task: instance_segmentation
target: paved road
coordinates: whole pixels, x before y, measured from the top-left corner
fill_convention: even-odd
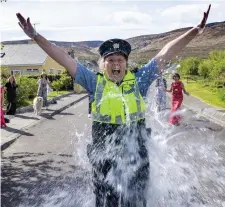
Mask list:
[[[93,203],[94,197],[91,188],[91,179],[90,175],[91,169],[86,156],[86,146],[90,139],[90,121],[87,117],[87,99],[71,107],[50,119],[28,130],[28,134],[21,137],[2,153],[2,206],[9,207],[49,207],[53,206],[62,207],[94,207]],[[179,127],[173,128],[166,126],[166,120],[167,114],[162,114],[163,116],[159,118],[160,122],[149,119],[148,124],[153,127],[152,137],[149,141],[149,147],[151,166],[151,186],[149,194],[149,206],[154,207],[221,207],[225,206],[225,130],[221,127],[195,115],[189,111],[184,111],[185,119],[185,124]],[[28,136],[32,134],[35,136]]]
[[[50,119],[45,121],[34,127],[29,129],[28,133],[35,136],[29,136],[23,135],[14,143],[2,153],[2,207],[28,207],[59,206],[72,207],[87,206],[92,199],[92,195],[90,187],[90,170],[85,153],[85,149],[86,143],[89,139],[90,129],[89,130],[90,122],[87,117],[87,99],[71,107]]]

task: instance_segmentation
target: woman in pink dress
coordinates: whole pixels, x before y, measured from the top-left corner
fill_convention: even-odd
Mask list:
[[[169,122],[170,124],[175,125],[179,125],[179,121],[181,120],[181,116],[179,115],[174,115],[174,114],[180,107],[182,103],[183,99],[183,91],[188,97],[189,95],[189,94],[185,89],[184,85],[180,79],[180,75],[178,73],[174,73],[176,74],[173,74],[173,79],[174,81],[172,82],[170,90],[165,90],[168,92],[172,92],[172,99],[171,116]]]
[[[1,116],[1,127],[6,127],[5,118],[4,117],[4,113],[2,107],[3,109],[4,99],[4,86],[0,85],[0,92],[1,100],[0,98],[1,110],[0,114]]]

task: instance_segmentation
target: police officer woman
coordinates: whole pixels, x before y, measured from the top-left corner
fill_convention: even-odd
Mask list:
[[[27,21],[22,15],[18,13],[19,24],[23,30],[30,38],[34,39],[43,50],[56,61],[67,69],[74,78],[75,82],[83,86],[92,96],[92,144],[88,150],[88,155],[93,167],[93,182],[95,187],[94,191],[96,195],[96,207],[115,207],[119,206],[126,207],[147,207],[146,195],[149,177],[149,166],[148,153],[146,145],[147,131],[145,127],[145,103],[144,99],[146,95],[148,88],[164,67],[164,64],[181,51],[205,26],[210,9],[210,5],[208,9],[199,25],[189,30],[185,33],[169,43],[148,63],[134,73],[127,70],[128,57],[131,51],[131,46],[127,41],[119,39],[113,39],[105,41],[100,47],[99,51],[101,58],[100,65],[100,69],[103,73],[95,73],[76,62],[66,53],[61,49],[47,40],[35,31],[28,17]]]

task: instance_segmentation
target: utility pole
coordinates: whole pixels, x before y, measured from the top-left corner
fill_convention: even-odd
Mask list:
[[[72,47],[72,45],[71,45],[68,51],[68,55],[70,55],[74,60],[75,58],[74,49]],[[73,77],[70,75],[68,71],[67,70],[67,74],[70,76],[71,76],[71,80],[70,89],[73,90],[74,90],[74,81]]]

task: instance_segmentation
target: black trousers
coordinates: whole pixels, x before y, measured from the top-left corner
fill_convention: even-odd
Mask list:
[[[92,102],[89,102],[88,107],[88,114],[91,114],[92,108]]]
[[[146,146],[146,138],[149,134],[145,127],[145,122],[143,120],[129,126],[121,125],[115,125],[93,122],[92,129],[93,144],[88,147],[88,156],[93,167],[93,176],[94,192],[96,196],[96,207],[147,207],[146,195],[149,182],[149,165],[148,154]],[[126,154],[126,150],[120,153],[115,150],[115,154],[108,155],[108,147],[112,147],[113,152],[113,147],[117,148],[121,146],[126,149],[126,144],[125,139],[133,139],[129,141],[135,141],[136,145],[134,145],[137,153],[134,156],[130,153]],[[110,177],[116,170],[113,176],[116,180],[124,174],[125,176],[126,182],[119,183],[123,190],[118,190],[118,183],[116,184],[110,181]],[[121,163],[118,160],[124,159],[122,158],[126,156],[125,161],[129,161],[123,169],[126,172],[120,172]],[[129,176],[129,167],[134,170]],[[116,154],[120,154],[118,158]],[[132,156],[133,156],[133,159],[129,160]]]
[[[90,95],[87,97],[89,98],[88,109],[88,114],[91,114],[92,108],[92,104],[93,100],[92,100]]]
[[[10,101],[8,101],[6,114],[9,115],[15,115],[16,111],[16,101],[8,102]]]

